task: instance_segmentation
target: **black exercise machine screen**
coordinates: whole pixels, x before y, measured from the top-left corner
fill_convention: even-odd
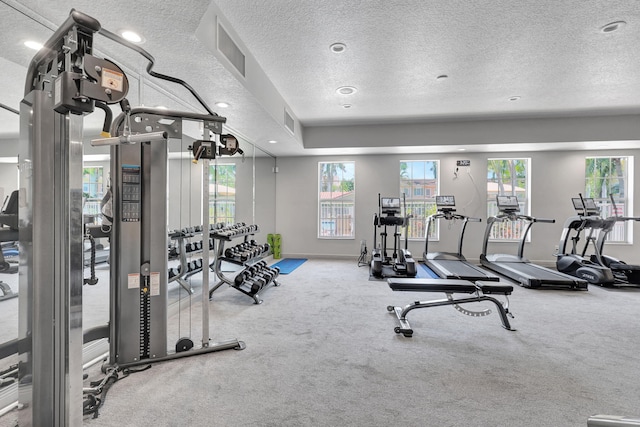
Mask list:
[[[580,211],[584,210],[587,213],[593,214],[594,213],[598,213],[599,209],[595,202],[594,198],[572,198],[572,202],[575,210]]]
[[[503,209],[503,208],[512,209],[519,209],[519,206],[518,201],[516,196],[502,196],[498,195],[497,197],[496,195],[497,204],[498,208]]]
[[[581,199],[579,198],[573,198],[571,199],[575,210],[583,210],[584,208],[584,206]]]
[[[455,205],[455,197],[453,196],[436,196],[436,205],[439,207],[454,207]]]
[[[597,212],[598,208],[596,204],[595,205],[595,200],[592,198],[585,198],[584,201],[585,208],[590,211],[596,210]]]
[[[382,197],[380,200],[381,208],[383,213],[398,213],[400,210],[400,198]]]

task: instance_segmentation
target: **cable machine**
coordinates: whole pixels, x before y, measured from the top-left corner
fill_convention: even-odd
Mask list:
[[[20,244],[19,315],[19,392],[21,408],[18,417],[20,426],[66,426],[82,424],[82,288],[83,284],[82,143],[83,117],[98,107],[106,112],[105,131],[111,118],[109,104],[120,103],[124,114],[110,127],[116,137],[96,142],[112,145],[112,172],[114,176],[114,229],[112,233],[112,296],[109,332],[111,365],[126,365],[178,357],[167,353],[166,336],[167,235],[166,224],[166,170],[168,130],[151,126],[144,116],[153,112],[130,110],[125,98],[128,90],[128,80],[123,70],[110,61],[93,56],[93,36],[99,33],[142,54],[149,60],[148,74],[185,86],[209,113],[198,117],[218,136],[225,119],[216,115],[186,83],[178,79],[152,72],[153,57],[138,47],[103,29],[94,18],[73,10],[69,16],[31,61],[27,73],[24,98],[20,107],[20,145],[19,160],[20,182],[19,237]],[[202,352],[231,348],[244,349],[244,343],[236,340],[210,346],[207,327],[203,326]],[[208,269],[203,269],[203,295],[208,295]],[[208,325],[208,304],[203,296],[203,325]],[[164,116],[183,117],[183,113],[164,112]],[[204,147],[213,145],[205,131]],[[208,161],[202,171],[208,182]],[[208,203],[203,203],[203,212],[208,212]],[[139,121],[130,118],[140,112]]]
[[[205,153],[219,150],[216,144],[226,119],[216,115],[197,114],[149,108],[129,108],[125,106],[124,111],[111,125],[111,134],[120,136],[91,141],[94,146],[111,145],[111,159],[113,214],[111,237],[110,320],[110,349],[109,366],[116,369],[203,353],[231,349],[244,349],[244,343],[235,339],[217,343],[210,343],[208,325],[209,268],[202,268],[202,315],[203,335],[200,349],[191,350],[194,346],[190,338],[182,337],[176,345],[176,352],[169,352],[167,338],[168,273],[167,238],[167,185],[168,137],[183,138],[183,121],[195,121],[202,125],[204,139],[193,143],[201,148],[197,157],[203,159],[203,237],[209,229],[209,160]],[[209,245],[202,245],[203,265],[209,265]],[[210,134],[216,137],[210,141]]]

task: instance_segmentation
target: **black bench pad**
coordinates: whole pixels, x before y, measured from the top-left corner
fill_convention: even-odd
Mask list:
[[[465,280],[443,279],[404,278],[388,278],[387,282],[390,288],[394,291],[434,292],[457,293],[472,293],[476,292],[477,288],[472,282]]]

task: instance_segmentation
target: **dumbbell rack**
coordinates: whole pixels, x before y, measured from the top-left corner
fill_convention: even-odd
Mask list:
[[[268,267],[262,258],[268,251],[248,251],[241,255],[229,257],[225,255],[225,243],[242,238],[244,243],[249,244],[249,237],[258,233],[260,228],[256,225],[247,225],[240,223],[225,228],[213,230],[209,236],[214,239],[215,253],[214,272],[220,281],[209,291],[209,298],[211,299],[213,292],[220,288],[223,284],[227,284],[240,292],[253,298],[255,304],[261,304],[260,292],[272,286],[280,286],[276,279],[280,269]],[[243,267],[232,277],[225,276],[221,267],[223,261]]]
[[[176,246],[171,248],[169,254],[169,258],[178,258],[180,263],[177,268],[173,267],[168,270],[169,283],[176,281],[191,295],[194,291],[186,280],[189,277],[202,271],[202,258],[188,261],[187,258],[202,251],[203,240],[198,242],[186,242],[197,235],[202,234],[202,226],[195,226],[193,227],[187,227],[180,230],[176,230],[169,233],[169,238],[177,242]],[[210,224],[210,232],[223,226],[222,224]],[[209,238],[209,245],[210,250],[214,250],[213,239]]]

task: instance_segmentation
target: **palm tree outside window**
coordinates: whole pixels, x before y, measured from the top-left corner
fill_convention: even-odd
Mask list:
[[[213,224],[222,222],[228,225],[235,224],[236,178],[236,168],[235,164],[218,164],[216,165],[210,165],[209,183],[210,189],[209,213],[210,221]]]
[[[400,162],[400,196],[404,195],[406,199],[406,215],[412,216],[409,220],[408,225],[404,230],[410,239],[420,240],[425,238],[427,217],[436,213],[435,195],[439,193],[439,160],[421,160],[411,161],[405,160]],[[436,226],[431,228],[429,239],[437,240],[439,235],[438,223]]]
[[[585,188],[584,197],[592,198],[601,209],[601,217],[618,216],[632,216],[632,203],[630,199],[633,192],[632,186],[633,182],[633,156],[618,156],[616,157],[585,157]],[[607,236],[607,242],[620,243],[632,243],[632,222],[626,221],[616,222],[613,229]],[[615,210],[610,198],[612,195],[615,203]]]
[[[345,162],[318,162],[318,189],[319,205],[318,238],[355,238],[355,161]]]
[[[496,195],[511,195],[517,197],[520,207],[520,213],[530,215],[531,210],[530,201],[530,178],[529,174],[530,166],[530,158],[507,158],[505,159],[488,159],[487,174],[487,217],[498,215],[498,210],[496,200]],[[522,221],[508,221],[494,224],[489,240],[500,241],[520,240],[524,229],[524,225]],[[527,240],[531,237],[527,235]]]

